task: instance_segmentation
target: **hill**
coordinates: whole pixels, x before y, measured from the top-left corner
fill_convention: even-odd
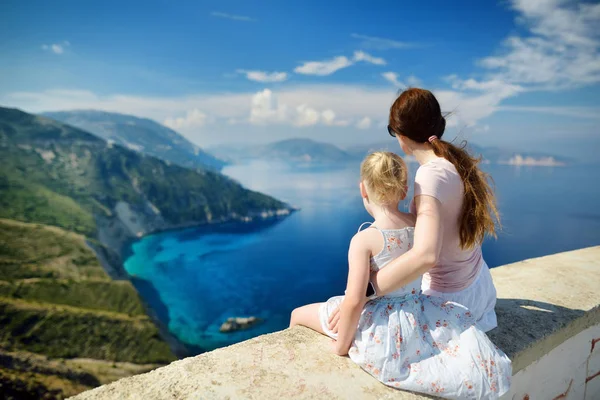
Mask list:
[[[3,161],[0,167],[0,217],[59,226],[98,239],[111,248],[119,250],[105,233],[105,228],[135,237],[155,230],[215,222],[288,210],[285,204],[268,196],[245,189],[236,182],[216,172],[187,169],[107,142],[86,132],[43,117],[36,116],[12,109],[0,108],[0,156]]]
[[[289,139],[264,145],[224,145],[211,148],[211,150],[221,158],[233,163],[241,163],[257,159],[263,160],[282,161],[292,164],[313,165],[337,165],[349,162],[359,162],[369,153],[375,151],[390,151],[400,155],[408,162],[415,162],[415,158],[404,155],[396,140],[374,143],[353,145],[342,149],[330,143],[319,142],[308,139]],[[468,150],[475,156],[482,155],[483,163],[522,166],[562,166],[574,163],[570,159],[546,153],[517,151],[495,147],[483,147],[468,142]]]
[[[129,281],[113,281],[104,271],[93,252],[87,247],[85,237],[59,228],[0,219],[0,334],[0,395],[5,398],[63,398],[121,377],[146,371],[176,359],[151,319],[147,315],[138,294]]]
[[[330,143],[319,142],[309,139],[292,138],[263,145],[225,145],[212,147],[211,151],[219,157],[233,163],[237,163],[254,159],[260,159],[276,161],[282,161],[299,164],[326,164],[341,163],[353,160],[352,155]]]
[[[518,151],[496,147],[487,147],[481,146],[468,142],[467,149],[473,156],[482,156],[484,163],[488,164],[503,165],[555,166],[562,166],[572,164],[574,161],[565,157],[539,152]],[[390,151],[399,154],[409,162],[415,161],[413,157],[409,157],[405,156],[397,142],[393,140],[390,141],[363,145],[357,145],[346,148],[345,151],[355,158],[360,160],[370,152],[375,151]],[[462,145],[458,140],[455,144]]]
[[[149,119],[140,118],[129,115],[92,110],[77,110],[73,111],[49,112],[41,114],[66,124],[79,128],[129,149],[137,151],[189,168],[205,168],[220,170],[225,163],[193,144],[180,134],[169,128]]]

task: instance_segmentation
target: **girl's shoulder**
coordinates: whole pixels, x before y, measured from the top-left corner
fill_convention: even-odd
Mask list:
[[[350,247],[367,249],[372,252],[378,245],[382,240],[382,234],[381,230],[377,228],[374,224],[373,224],[359,231],[353,236]]]
[[[377,226],[377,223],[372,224],[367,228],[361,230],[355,234],[352,240],[351,247],[366,249],[370,252],[372,256],[381,252],[384,246],[384,243],[387,237],[396,233],[405,233],[410,236],[413,233],[416,220],[416,216],[408,213],[401,213],[402,218],[403,220],[395,224],[387,224],[381,227]]]

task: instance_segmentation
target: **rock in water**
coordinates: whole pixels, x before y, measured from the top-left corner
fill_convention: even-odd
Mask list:
[[[247,329],[263,321],[262,319],[252,316],[250,317],[231,317],[226,320],[220,327],[220,332],[224,333],[235,332],[235,331]]]

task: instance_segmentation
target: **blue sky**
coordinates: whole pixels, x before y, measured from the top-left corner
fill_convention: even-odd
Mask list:
[[[270,1],[257,2],[239,1],[8,1],[0,5],[0,104],[34,112],[69,109],[95,108],[152,118],[175,129],[203,147],[225,142],[262,142],[295,137],[305,137],[343,145],[385,141],[387,112],[398,90],[408,85],[433,89],[445,110],[454,110],[447,133],[449,138],[457,134],[481,144],[575,154],[586,149],[591,157],[590,143],[600,149],[600,29],[600,4],[560,0],[515,0],[468,2],[430,1],[426,2]]]

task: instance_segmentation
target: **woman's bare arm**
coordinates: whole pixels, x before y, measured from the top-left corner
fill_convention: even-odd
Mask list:
[[[413,248],[401,256],[393,260],[382,269],[372,275],[371,279],[375,286],[378,296],[387,294],[413,281],[436,265],[441,250],[443,227],[441,215],[441,202],[434,197],[426,195],[420,195],[414,198],[417,214]]]

